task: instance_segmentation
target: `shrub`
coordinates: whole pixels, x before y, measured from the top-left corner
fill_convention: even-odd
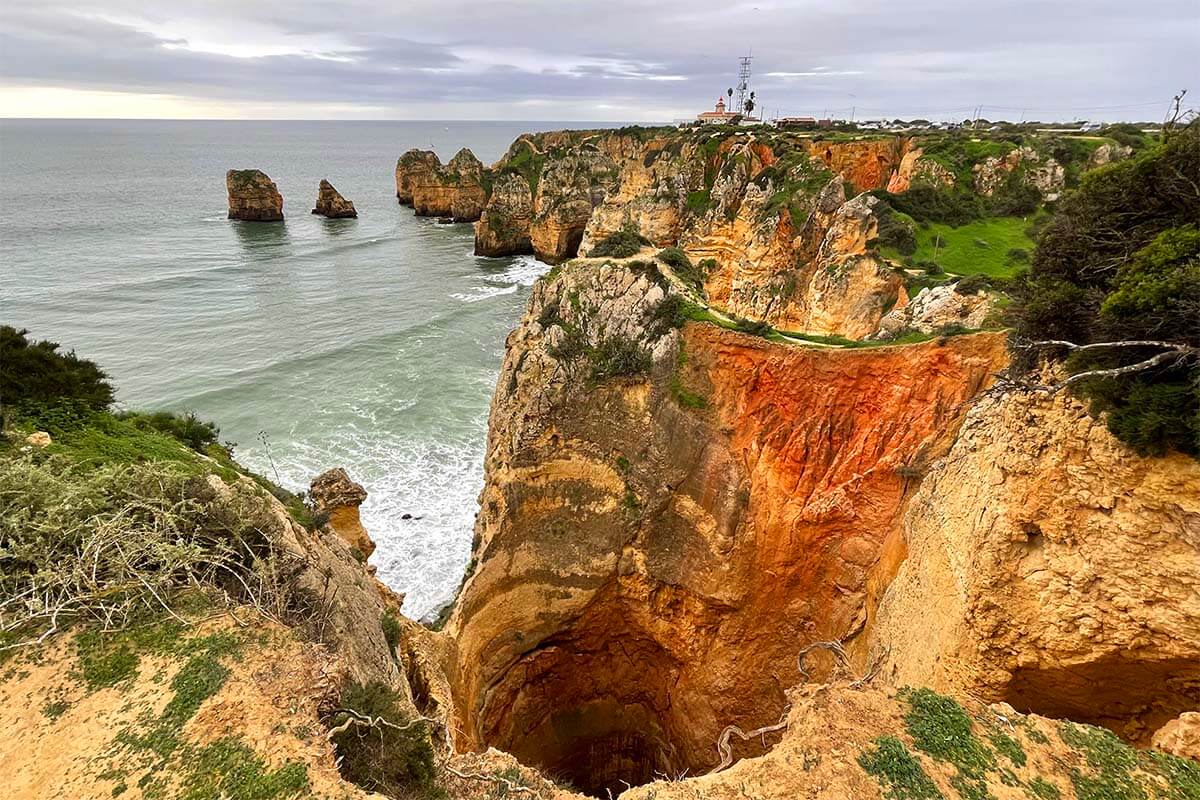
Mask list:
[[[121,412],[116,415],[118,419],[130,422],[136,427],[143,430],[154,430],[173,437],[197,452],[204,452],[208,446],[218,443],[219,430],[214,423],[199,420],[193,412],[181,415],[165,411],[157,412]]]
[[[878,225],[876,237],[879,245],[885,247],[891,247],[903,255],[910,256],[916,252],[918,246],[915,234],[915,227],[910,220],[897,213],[885,201],[878,204],[876,208],[876,215],[878,219]]]
[[[737,318],[735,322],[735,330],[757,336],[765,336],[773,331],[773,327],[768,323],[764,321],[757,321],[744,318]]]
[[[945,274],[943,268],[935,262],[929,261],[923,261],[921,262],[917,262],[916,266],[924,271],[926,275],[933,276],[940,276]]]
[[[418,722],[403,730],[387,726],[366,726],[352,725],[332,737],[341,763],[341,775],[366,790],[393,797],[426,796],[436,788],[436,772],[433,747],[427,723]],[[341,698],[342,707],[370,717],[379,717],[397,726],[411,725],[399,712],[399,694],[384,684],[378,681],[365,684],[351,683],[344,687]],[[334,727],[347,721],[350,715],[340,712],[330,721]]]
[[[972,191],[965,189],[939,189],[928,186],[918,185],[901,194],[891,194],[882,189],[872,193],[885,200],[890,207],[907,215],[918,222],[943,223],[956,228],[984,216],[984,201]]]
[[[702,266],[694,265],[683,250],[677,247],[671,247],[660,251],[657,256],[659,260],[671,267],[678,277],[698,293],[703,295],[703,288],[706,271]],[[713,260],[707,259],[700,264],[711,261],[715,264]]]
[[[239,597],[251,585],[263,604],[284,603],[272,546],[253,511],[232,500],[222,507],[198,498],[203,486],[192,482],[188,474],[175,463],[106,464],[84,471],[61,456],[0,459],[0,597],[35,596],[42,604],[3,609],[0,620],[7,631],[20,626],[35,632],[81,620],[97,619],[118,626],[142,611],[158,612],[180,592],[198,585],[217,587]],[[88,552],[87,569],[80,568],[79,553]]]
[[[7,325],[0,325],[0,403],[7,408],[23,409],[28,414],[72,400],[83,408],[97,411],[107,409],[114,400],[114,391],[105,374],[95,363],[78,357],[73,350],[67,353],[59,352],[59,344],[48,341],[30,341],[27,330],[19,330]]]
[[[643,246],[650,244],[649,240],[645,239],[630,225],[598,242],[591,250],[588,256],[593,257],[627,258],[637,255]]]
[[[985,274],[975,274],[970,276],[964,277],[957,281],[955,285],[955,292],[964,295],[972,295],[989,288],[991,284],[990,279]]]
[[[401,640],[402,636],[402,630],[398,618],[391,612],[387,612],[381,619],[381,625],[384,636],[390,651],[394,652]]]
[[[651,355],[635,342],[614,336],[602,340],[594,349],[590,355],[592,365],[591,376],[593,380],[601,381],[611,377],[644,373],[650,369],[652,362]]]

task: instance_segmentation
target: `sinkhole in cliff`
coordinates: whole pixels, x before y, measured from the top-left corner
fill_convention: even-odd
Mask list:
[[[701,680],[662,643],[661,630],[655,635],[644,626],[646,617],[613,593],[605,593],[582,615],[531,646],[479,689],[473,725],[481,744],[506,751],[559,783],[596,797],[614,797],[629,788],[666,777],[695,776],[708,772],[720,761],[716,745],[721,729],[732,721],[744,725],[757,719],[731,715],[727,708],[737,692],[724,690],[716,697],[710,681]],[[782,695],[768,699],[757,709],[773,722],[784,707]],[[738,757],[760,754],[764,749],[758,741],[736,745]],[[724,673],[726,668],[715,663],[707,673]]]

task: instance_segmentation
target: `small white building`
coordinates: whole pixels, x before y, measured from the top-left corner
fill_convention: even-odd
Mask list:
[[[723,97],[716,102],[714,111],[703,112],[697,115],[696,121],[702,124],[734,124],[740,120],[742,115],[726,111],[726,105]]]

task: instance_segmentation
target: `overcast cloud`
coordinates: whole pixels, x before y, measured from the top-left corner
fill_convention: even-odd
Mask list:
[[[0,17],[0,102],[5,116],[156,116],[670,121],[706,109],[733,82],[739,56],[753,53],[756,93],[768,114],[891,117],[965,118],[979,104],[989,119],[1160,119],[1171,94],[1187,85],[1200,95],[1200,4],[1195,0],[1052,2],[1041,0],[1001,0],[985,4],[961,0],[774,2],[518,0],[355,0],[315,3],[276,0],[43,2],[34,7],[6,3]]]

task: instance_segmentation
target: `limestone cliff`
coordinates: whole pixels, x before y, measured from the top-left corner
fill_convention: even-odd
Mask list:
[[[879,610],[873,650],[886,655],[885,674],[897,684],[921,683],[957,694],[1008,702],[1018,709],[1112,726],[1130,740],[1144,741],[1171,718],[1200,705],[1200,463],[1181,455],[1140,458],[1121,445],[1076,400],[1015,393],[993,393],[973,407],[949,455],[929,468],[902,526],[907,557],[888,587]]]
[[[1021,146],[1006,140],[988,140],[986,134],[814,138],[783,130],[629,129],[610,131],[563,131],[520,136],[498,162],[463,181],[460,170],[446,172],[432,154],[414,150],[401,158],[396,174],[398,197],[426,213],[451,214],[447,198],[463,185],[482,185],[482,210],[475,230],[476,254],[492,256],[531,253],[551,264],[591,252],[597,244],[618,231],[632,229],[656,248],[679,246],[696,262],[704,262],[703,280],[709,303],[729,314],[804,333],[863,338],[875,333],[883,316],[907,301],[902,276],[880,256],[874,236],[879,223],[868,191],[906,192],[913,188],[974,192],[989,198],[1014,180],[1052,201],[1088,162],[1071,173],[1050,152],[1076,152],[1041,141]],[[475,219],[473,215],[453,213],[455,219]]]
[[[226,175],[226,182],[228,198],[228,218],[249,221],[279,221],[283,219],[283,199],[274,182],[264,173],[256,169],[248,170],[229,170]]]
[[[906,489],[905,467],[937,443],[1005,358],[1001,336],[982,334],[900,349],[833,350],[785,345],[703,324],[672,325],[673,289],[645,265],[571,263],[536,285],[527,315],[511,336],[493,404],[472,575],[463,588],[448,629],[457,642],[455,689],[464,746],[493,745],[592,790],[714,764],[713,743],[725,723],[755,725],[777,717],[785,701],[783,689],[795,682],[794,655],[803,642],[852,635],[865,623],[869,572],[899,520]]]

